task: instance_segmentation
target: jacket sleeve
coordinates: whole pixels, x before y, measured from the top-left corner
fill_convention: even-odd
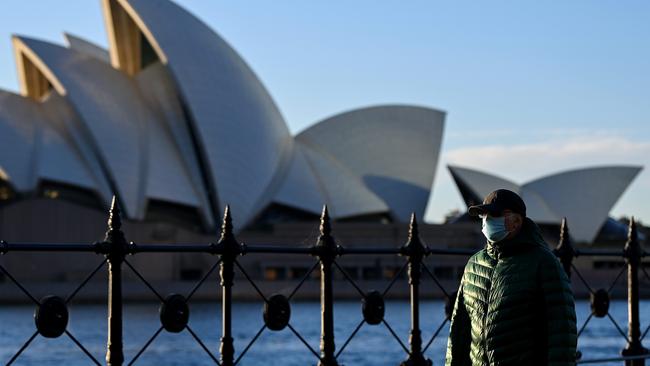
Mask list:
[[[547,325],[546,344],[548,352],[548,366],[573,366],[576,362],[577,332],[574,299],[568,278],[556,257],[552,253],[547,252],[540,264],[540,277]]]
[[[461,282],[455,301],[453,310],[450,321],[450,330],[446,354],[446,366],[471,366],[470,353],[471,331],[471,325],[470,320],[463,298],[463,282]]]

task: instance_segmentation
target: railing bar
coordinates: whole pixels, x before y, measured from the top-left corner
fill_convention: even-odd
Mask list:
[[[124,257],[124,262],[149,289],[158,297],[160,301],[164,303],[166,301],[165,300],[155,289],[128,261]]]
[[[61,251],[92,252],[96,251],[96,246],[92,244],[81,243],[77,244],[43,243],[6,243],[7,251]],[[214,253],[214,249],[209,243],[203,244],[190,243],[184,244],[168,245],[139,243],[138,246],[131,249],[133,253],[150,252],[199,252]],[[263,245],[246,246],[245,253],[266,253],[289,254],[311,254],[314,250],[308,247],[300,248],[285,246],[271,245],[267,246]],[[381,248],[365,247],[363,248],[344,248],[341,254],[400,254],[400,248]],[[430,254],[467,255],[471,255],[476,253],[477,249],[430,249]],[[621,252],[596,252],[592,253],[582,253],[586,255],[593,255],[620,256]]]
[[[268,300],[261,290],[259,288],[244,269],[238,262],[237,260],[234,260],[235,265],[239,268],[240,271],[245,277],[265,303],[268,303]]]
[[[644,332],[640,339],[640,341],[642,341],[648,333],[649,330],[650,332],[650,325],[648,325],[648,326]]]
[[[181,244],[171,245],[149,244],[144,244],[138,243],[138,245],[130,249],[130,253],[151,253],[156,252],[160,253],[171,252],[185,252],[202,253],[219,254],[221,253],[215,253],[214,247],[209,244]]]
[[[6,365],[6,366],[10,366],[22,353],[30,344],[35,338],[39,333],[37,331],[32,334],[32,335],[22,346],[17,352]]]
[[[5,242],[7,251],[22,250],[95,250],[95,243],[41,243],[31,242],[13,243]],[[312,254],[314,250],[310,247],[296,247],[292,244],[278,245],[246,245],[246,253],[266,253],[270,252],[274,253],[291,254]],[[136,252],[156,250],[181,250],[186,249],[191,251],[200,250],[206,250],[211,247],[211,243],[158,244],[156,243],[143,243],[139,242],[138,247],[133,249]],[[353,247],[343,248],[341,254],[400,254],[401,250],[399,247],[378,247],[365,246],[361,247]],[[428,253],[435,254],[469,255],[477,253],[477,249],[430,248]],[[622,251],[588,251],[580,250],[578,254],[585,255],[601,255],[622,256]]]
[[[610,286],[607,291],[610,294],[615,285],[618,281],[622,274],[624,273],[627,268],[627,266],[622,266],[621,270],[615,278]]]
[[[449,318],[446,317],[434,333],[424,348],[423,347],[422,353],[425,353],[429,347],[433,342],[445,325],[449,319]]]
[[[629,340],[627,336],[623,330],[622,330],[618,324],[608,312],[607,314],[608,318],[609,318],[619,332],[623,337],[625,340],[629,342]]]
[[[0,269],[21,291],[36,304],[40,306],[40,301],[39,301],[24,287],[1,265],[0,264]]]
[[[44,243],[6,243],[7,252],[13,251],[20,252],[42,251],[46,252],[48,251],[71,252],[96,252],[96,247],[92,244],[60,244],[54,243],[50,244]]]
[[[286,246],[251,246],[247,245],[245,252],[248,253],[267,253],[290,254],[312,254],[313,250],[312,248],[298,248]],[[391,255],[400,254],[401,251],[399,247],[394,248],[370,247],[366,247],[362,248],[344,248],[340,251],[342,255],[357,254],[366,254]],[[478,249],[431,249],[429,253],[436,254],[461,255],[472,255],[476,253]]]
[[[441,284],[435,275],[433,274],[425,263],[422,263],[422,266],[427,273],[432,279],[439,288],[442,291],[446,298],[450,298],[450,296],[448,293]]]
[[[314,264],[306,274],[302,277],[300,281],[296,286],[288,297],[289,302],[295,294],[296,294],[299,289],[304,283],[311,275],[315,269],[316,269],[320,262],[318,261],[317,260]]]
[[[101,262],[84,280],[65,300],[65,304],[68,304],[76,295],[90,280],[105,264],[107,259],[103,259]]]
[[[397,335],[389,324],[383,319],[382,318],[382,322],[387,328],[392,335],[402,347],[407,354],[409,355],[411,354],[407,347],[404,344]]]
[[[207,279],[218,267],[221,262],[221,258],[219,258],[219,259],[201,279],[193,288],[187,296],[186,298],[186,302],[188,302],[195,293],[202,285]]]
[[[384,290],[382,294],[382,297],[384,297],[396,282],[404,271],[408,264],[407,260],[405,262],[395,275],[393,277],[390,282]]]
[[[215,246],[209,243],[203,244],[173,244],[169,245],[138,243],[138,245],[129,249],[131,253],[156,252],[198,252],[214,254],[224,254],[218,251],[215,251]],[[303,248],[276,246],[249,246],[247,245],[243,254],[256,253],[279,254],[312,254],[312,248]],[[91,245],[90,250],[96,250]],[[40,249],[32,249],[36,251]]]
[[[396,247],[394,248],[344,248],[340,251],[342,255],[357,254],[368,254],[385,255],[383,254],[390,255],[395,255],[400,253],[400,247]]]
[[[650,358],[650,354],[644,354],[646,355],[627,356],[615,358],[599,359],[586,360],[582,360],[575,362],[578,364],[601,363],[610,362],[622,361],[633,360],[637,360]]]
[[[288,254],[312,254],[313,249],[307,247],[303,248],[299,248],[287,246],[288,247],[276,246],[251,246],[247,245],[245,249],[245,254],[252,253],[265,253]]]
[[[217,365],[221,366],[221,364],[215,356],[211,353],[207,347],[195,333],[188,324],[186,328],[188,331],[197,342],[209,356]]]
[[[594,315],[593,311],[588,317],[581,328],[580,327],[580,331],[577,333],[577,337],[579,337],[586,327],[587,325]]]
[[[337,360],[339,356],[347,346],[349,343],[354,337],[363,325],[365,323],[365,319],[362,319],[355,329],[347,339],[337,353],[335,357]]]
[[[352,279],[346,271],[338,264],[336,260],[333,263],[339,271],[343,274],[346,279],[356,290],[361,296],[361,297],[365,297],[365,293],[360,288]]]
[[[478,249],[441,249],[429,248],[428,250],[428,254],[432,254],[453,255],[472,255],[477,253]]]
[[[307,342],[291,325],[292,324],[287,324],[288,327],[299,340],[316,356],[316,358],[320,360],[320,356]]]
[[[594,294],[594,292],[587,282],[583,277],[579,271],[577,269],[574,264],[571,264],[572,267],[574,272],[575,272],[581,281],[588,290],[590,293]]]
[[[266,328],[266,325],[263,325],[260,329],[244,349],[234,362],[234,365],[237,365],[240,360],[247,352],[263,332]]]
[[[65,330],[65,334],[86,354],[96,365],[101,366],[102,366],[97,360],[80,342],[67,330]]]
[[[158,328],[158,329],[153,335],[144,345],[129,363],[128,366],[131,366],[141,355],[148,347],[157,337],[165,327],[162,326]]]
[[[75,244],[45,243],[6,243],[7,251],[63,251],[92,252],[96,251],[96,246],[92,244],[81,243]],[[190,243],[173,245],[145,244],[140,243],[138,246],[132,249],[133,253],[148,252],[197,252],[214,253],[214,249],[209,243],[203,244]],[[247,246],[246,253],[268,253],[291,254],[312,254],[312,248],[298,248],[287,246],[258,246]],[[365,247],[363,248],[345,248],[342,253],[345,254],[399,254],[399,248],[377,248]],[[580,249],[576,251],[576,256],[600,256],[621,257],[623,253],[619,250],[606,250]],[[464,255],[471,255],[476,253],[477,249],[429,249],[429,254]]]
[[[620,250],[608,250],[588,249],[576,249],[575,251],[576,257],[579,256],[607,256],[622,257],[624,253]]]

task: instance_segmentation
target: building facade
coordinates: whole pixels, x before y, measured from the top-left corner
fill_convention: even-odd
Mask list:
[[[66,35],[67,47],[19,35],[12,37],[22,95],[0,91],[0,200],[6,205],[26,198],[49,197],[106,209],[115,195],[127,219],[146,222],[166,217],[176,221],[180,218],[206,232],[213,232],[227,204],[240,216],[238,231],[253,224],[306,219],[317,215],[326,203],[334,219],[405,222],[412,210],[422,217],[429,196],[440,150],[445,113],[431,108],[405,105],[383,105],[357,109],[325,119],[293,137],[274,101],[253,71],[229,44],[199,19],[169,0],[102,0],[109,42],[108,51],[72,35]]]

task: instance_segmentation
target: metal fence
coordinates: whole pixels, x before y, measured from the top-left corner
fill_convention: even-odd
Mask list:
[[[207,358],[218,365],[230,366],[238,364],[264,331],[278,331],[288,328],[313,355],[319,366],[334,366],[350,342],[364,325],[371,326],[382,324],[404,351],[405,359],[400,365],[409,366],[432,365],[424,354],[449,320],[456,294],[447,291],[423,259],[429,256],[447,255],[468,256],[476,252],[469,249],[443,249],[429,248],[420,240],[417,222],[413,214],[410,224],[408,241],[403,246],[396,248],[346,248],[337,244],[333,237],[327,206],[323,210],[320,225],[320,234],[315,245],[307,247],[252,246],[241,244],[235,237],[229,208],[225,209],[220,240],[216,243],[193,245],[188,244],[140,245],[127,241],[121,229],[122,224],[119,209],[114,198],[109,214],[108,227],[104,241],[91,244],[25,244],[0,242],[0,255],[12,252],[84,252],[95,253],[105,258],[66,298],[52,295],[37,299],[1,264],[0,271],[24,293],[26,297],[36,305],[35,322],[36,329],[5,365],[12,365],[36,337],[55,338],[65,335],[73,341],[93,364],[102,365],[67,328],[69,315],[67,305],[92,278],[107,265],[108,275],[108,338],[106,348],[106,366],[132,365],[162,332],[179,333],[186,330],[204,350]],[[591,293],[591,313],[579,330],[581,335],[592,318],[608,318],[627,343],[621,356],[604,359],[583,359],[578,351],[578,363],[600,363],[610,361],[624,361],[626,365],[644,365],[649,352],[642,346],[642,340],[650,330],[650,325],[641,333],[639,314],[639,270],[650,279],[649,272],[639,264],[646,253],[639,243],[636,226],[633,219],[629,227],[628,240],[622,250],[590,250],[573,248],[565,220],[562,224],[561,239],[555,251],[569,277],[573,272]],[[127,259],[127,255],[154,253],[207,253],[218,257],[213,265],[186,295],[174,294],[164,297],[154,287]],[[131,271],[161,302],[159,327],[131,360],[125,360],[123,353],[123,318],[122,269]],[[268,295],[263,293],[238,260],[239,256],[257,254],[314,256],[315,263],[287,296],[279,294]],[[188,323],[190,313],[188,304],[194,294],[215,270],[219,270],[222,300],[222,328],[218,353],[208,347]],[[235,271],[239,271],[264,302],[263,315],[264,324],[236,356],[232,330],[232,290],[234,283]],[[314,349],[291,324],[291,299],[316,269],[320,269],[321,330],[319,350]],[[405,257],[404,265],[394,274],[383,291],[364,291],[336,260],[345,255],[396,255]],[[362,316],[358,324],[337,350],[334,335],[333,298],[333,271],[339,271],[345,280],[353,286],[362,300]],[[386,319],[384,298],[406,270],[410,292],[410,327],[408,345],[404,343]],[[446,299],[445,318],[425,344],[420,327],[420,283],[423,275],[431,278]],[[573,259],[579,256],[597,256],[623,258],[626,264],[607,289],[594,290],[573,264]],[[610,292],[626,270],[628,285],[628,330],[627,334],[609,313]]]

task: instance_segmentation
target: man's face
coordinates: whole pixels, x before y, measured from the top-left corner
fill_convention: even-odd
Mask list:
[[[511,233],[516,232],[520,229],[522,223],[522,219],[520,214],[513,212],[507,209],[503,211],[503,215],[505,218],[505,225],[507,230],[511,232]]]
[[[496,218],[500,217],[504,217],[504,222],[506,230],[509,232],[507,239],[514,237],[519,231],[523,223],[523,219],[521,215],[512,211],[513,210],[505,209],[498,215],[492,215],[488,213],[484,215]],[[483,215],[480,216],[483,218]]]

